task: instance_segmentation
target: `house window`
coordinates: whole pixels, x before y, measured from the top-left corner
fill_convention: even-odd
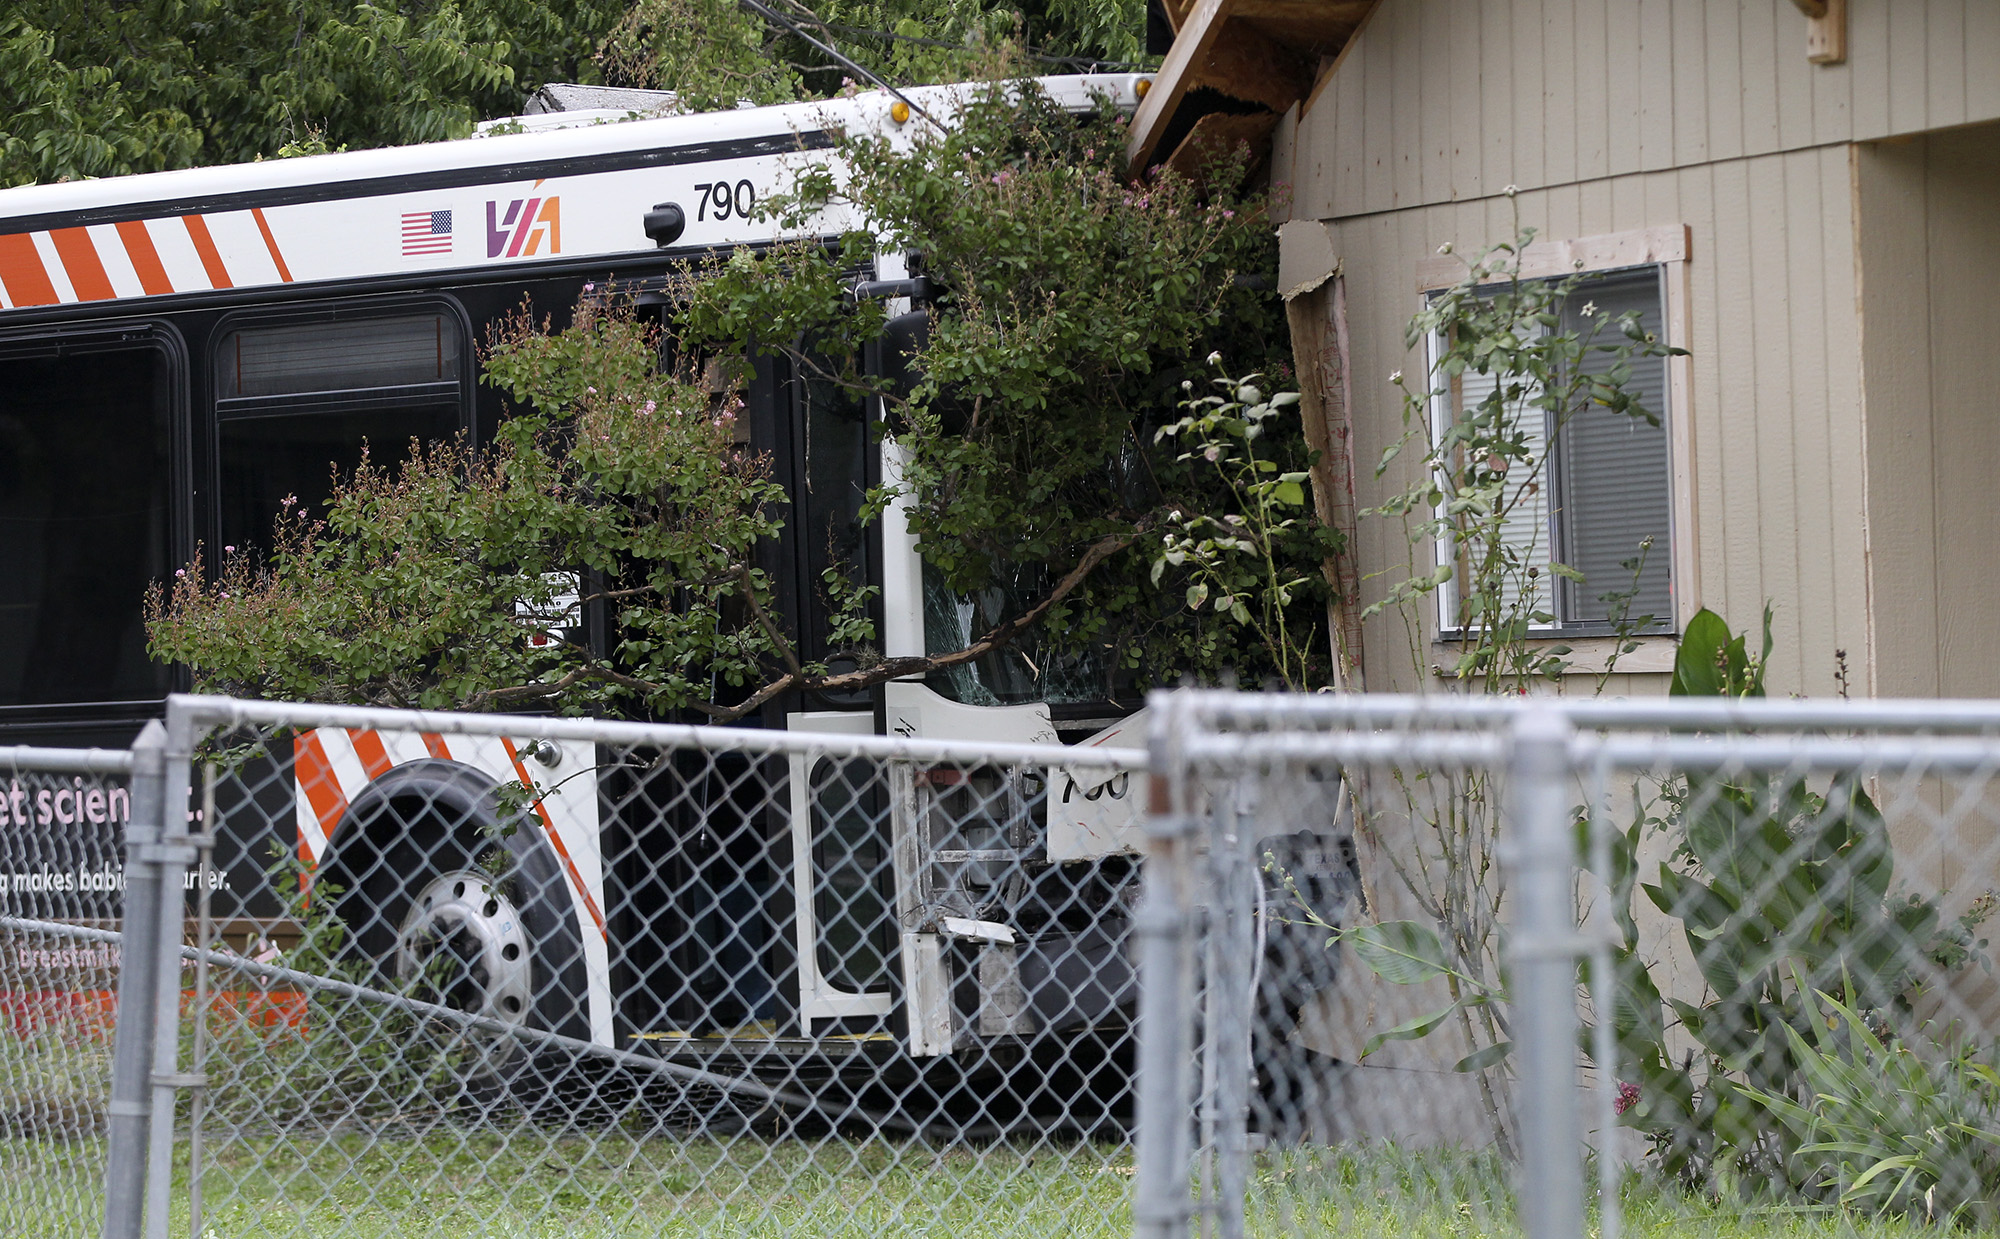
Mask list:
[[[1643,632],[1671,632],[1674,626],[1668,363],[1664,357],[1632,356],[1626,389],[1658,422],[1592,405],[1563,416],[1534,406],[1532,391],[1510,404],[1530,453],[1543,463],[1516,493],[1500,533],[1520,568],[1503,588],[1503,611],[1534,616],[1531,625],[1552,635],[1613,632],[1610,595],[1632,592],[1627,621],[1651,617]],[[1567,298],[1555,330],[1595,336],[1599,343],[1620,343],[1619,317],[1636,310],[1642,329],[1667,343],[1664,267],[1653,265],[1589,276]],[[1497,377],[1468,371],[1453,380],[1448,397],[1461,409],[1473,408],[1492,393]],[[1441,629],[1449,635],[1461,622],[1457,594],[1449,588],[1441,591]],[[1613,354],[1592,351],[1583,363],[1586,373],[1604,373],[1618,362]],[[1452,409],[1441,409],[1436,425],[1450,425]],[[1636,576],[1630,564],[1635,558],[1644,561]],[[1432,356],[1437,357],[1443,341],[1432,341]],[[1580,578],[1551,568],[1562,564]]]

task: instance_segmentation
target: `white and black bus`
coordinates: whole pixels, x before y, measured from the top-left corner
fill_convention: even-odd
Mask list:
[[[314,505],[329,493],[329,468],[394,458],[411,440],[486,439],[501,412],[499,393],[479,382],[476,341],[523,302],[559,310],[599,283],[644,286],[694,255],[773,239],[753,208],[809,161],[831,159],[835,130],[907,131],[909,107],[876,92],[819,103],[634,120],[624,109],[532,115],[463,141],[0,191],[0,743],[125,744],[177,686],[175,670],[148,658],[141,599],[204,545],[252,547],[266,541],[286,496]],[[662,1052],[752,1025],[770,1045],[871,1030],[919,1058],[954,1048],[905,1019],[894,996],[918,981],[898,957],[883,808],[844,824],[806,805],[786,824],[681,802],[681,820],[616,821],[587,781],[550,800],[546,842],[569,856],[612,858],[575,872],[548,920],[570,946],[544,968],[584,977],[534,1018],[610,1046],[662,1027],[685,1035]],[[868,423],[879,411],[762,358],[743,393],[750,440],[788,489],[787,531],[768,566],[806,658],[815,658],[816,582],[830,554],[860,565],[880,592],[876,619],[885,656],[922,655],[966,638],[926,621],[925,572],[897,514],[863,526],[861,500],[895,458]],[[295,823],[306,861],[344,874],[381,932],[355,937],[387,960],[410,933],[408,911],[449,866],[390,873],[381,862],[399,840],[476,819],[520,764],[512,748],[329,728],[298,740],[285,797],[266,817]],[[1123,941],[1137,854],[1138,789],[1122,778],[1071,796],[1040,794],[1017,850],[1060,877],[1064,901],[1022,948],[1048,993],[1021,1021],[1043,1033],[1122,1024],[1132,997]],[[1137,719],[1100,701],[1054,702],[980,680],[977,667],[929,681],[899,681],[843,699],[778,698],[751,725],[1006,741],[1140,745]],[[246,939],[280,915],[253,838],[219,844],[217,865]],[[684,926],[729,922],[715,942],[693,927],[637,972],[618,926],[639,907],[670,908]],[[811,876],[793,891],[794,855],[825,856],[828,830],[845,851],[824,863],[883,887],[867,900],[817,910]],[[1129,75],[1044,79],[1044,90],[1080,110],[1104,96],[1132,107],[1141,78]],[[116,812],[84,813],[78,791],[68,821],[14,823],[13,867],[33,870],[26,837],[118,828]],[[856,275],[879,295],[908,294],[906,255],[886,252]],[[919,94],[924,109],[948,116],[952,87]]]

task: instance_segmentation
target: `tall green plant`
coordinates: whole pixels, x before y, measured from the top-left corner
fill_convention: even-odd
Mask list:
[[[1887,823],[1856,775],[1841,775],[1816,791],[1801,777],[1722,772],[1684,775],[1669,781],[1626,829],[1611,832],[1605,889],[1618,935],[1613,961],[1613,1004],[1597,1018],[1612,1020],[1619,1078],[1626,1083],[1624,1122],[1648,1133],[1663,1170],[1692,1182],[1780,1172],[1798,1152],[1797,1133],[1769,1121],[1775,1098],[1804,1106],[1813,1086],[1799,1038],[1817,1043],[1815,994],[1842,993],[1875,1021],[1899,1020],[1925,963],[1960,968],[1981,945],[1971,936],[1991,907],[1983,900],[1957,921],[1945,918],[1935,897],[1899,890]],[[1767,607],[1760,656],[1716,614],[1703,610],[1689,622],[1678,651],[1672,689],[1679,696],[1762,697],[1771,618]],[[1699,1001],[1663,994],[1643,957],[1633,899],[1638,891],[1675,923],[1706,990]],[[1672,849],[1650,883],[1640,879],[1640,847],[1655,833]],[[1696,1051],[1677,1056],[1669,1047],[1674,1037],[1687,1037]]]
[[[1581,575],[1539,545],[1524,546],[1509,532],[1550,483],[1547,447],[1574,418],[1593,410],[1657,423],[1632,390],[1632,361],[1684,353],[1647,334],[1635,313],[1614,320],[1585,306],[1582,330],[1561,329],[1583,278],[1526,279],[1522,261],[1535,230],[1517,226],[1515,236],[1467,260],[1464,275],[1409,321],[1405,346],[1431,356],[1421,376],[1391,375],[1402,398],[1403,433],[1382,453],[1378,478],[1412,454],[1409,483],[1363,514],[1398,524],[1410,556],[1363,616],[1394,615],[1405,633],[1411,665],[1429,691],[1433,633],[1448,629],[1455,656],[1442,668],[1445,691],[1512,695],[1560,677],[1570,666],[1571,646],[1545,638],[1553,574],[1581,583]],[[1451,1030],[1468,1048],[1459,1069],[1477,1072],[1495,1134],[1505,1139],[1506,1116],[1491,1072],[1503,1068],[1510,1042],[1504,1016],[1500,929],[1506,882],[1496,862],[1501,810],[1499,789],[1486,771],[1393,770],[1370,782],[1356,802],[1364,818],[1410,824],[1413,847],[1380,850],[1423,918],[1348,931],[1362,962],[1391,983],[1442,985],[1447,1003],[1375,1036],[1369,1046]],[[1630,613],[1649,545],[1639,545],[1626,563],[1633,584],[1605,592],[1616,649],[1625,653],[1654,617]],[[1467,386],[1486,394],[1462,400]]]
[[[1175,439],[1188,446],[1176,463],[1210,467],[1231,501],[1224,512],[1170,510],[1151,578],[1156,586],[1169,568],[1185,568],[1191,578],[1185,597],[1190,611],[1207,606],[1251,631],[1268,652],[1286,689],[1309,688],[1313,669],[1312,627],[1300,628],[1293,604],[1314,591],[1313,561],[1339,552],[1339,539],[1311,518],[1305,490],[1310,474],[1304,469],[1287,470],[1268,447],[1287,410],[1297,407],[1298,392],[1266,393],[1261,374],[1238,378],[1222,375],[1210,381],[1218,394],[1196,395],[1193,380],[1184,380],[1186,416],[1156,431],[1155,442]]]

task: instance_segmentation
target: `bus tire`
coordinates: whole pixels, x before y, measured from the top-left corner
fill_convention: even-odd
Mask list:
[[[330,839],[314,879],[347,932],[340,957],[364,967],[379,986],[507,1023],[588,1041],[590,1034],[583,941],[570,891],[558,859],[531,814],[503,807],[494,778],[472,767],[440,758],[398,765],[355,796]],[[435,1035],[459,1048],[451,1059],[463,1095],[482,1104],[498,1095],[538,1110],[575,1074],[576,1056],[503,1034],[438,1027]]]

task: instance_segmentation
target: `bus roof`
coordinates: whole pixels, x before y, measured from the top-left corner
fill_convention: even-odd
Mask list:
[[[905,133],[924,121],[894,122],[888,93],[873,91],[833,100],[482,136],[454,141],[0,190],[0,322],[24,309],[509,264],[660,253],[642,220],[655,204],[675,203],[686,217],[685,230],[666,244],[683,252],[769,238],[772,225],[748,217],[756,198],[783,186],[785,165],[831,145],[830,130],[858,127]],[[1131,108],[1139,74],[1044,77],[1042,87],[1067,106],[1082,107],[1099,95]],[[964,86],[933,86],[903,92],[925,112],[944,115],[963,97]]]

